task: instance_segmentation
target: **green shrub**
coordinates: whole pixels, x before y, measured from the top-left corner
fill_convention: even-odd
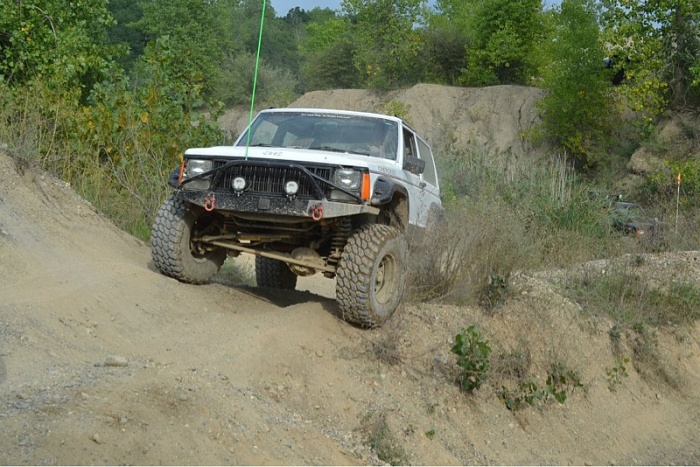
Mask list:
[[[466,329],[462,329],[460,333],[455,336],[455,342],[451,350],[452,353],[458,356],[457,364],[461,369],[459,378],[459,382],[462,389],[467,392],[472,392],[480,388],[487,376],[490,368],[489,356],[491,351],[487,341],[483,340],[481,334],[474,325]]]
[[[504,305],[506,298],[510,293],[509,284],[509,275],[491,275],[489,278],[489,283],[480,292],[479,303],[489,311],[502,307]]]
[[[547,375],[545,386],[541,389],[533,380],[521,382],[515,390],[511,390],[503,386],[499,395],[508,409],[513,411],[523,408],[525,404],[534,405],[540,401],[546,403],[553,399],[562,405],[567,399],[569,394],[574,392],[578,388],[584,387],[577,372],[573,370],[567,369],[563,364],[556,364],[551,367]]]
[[[615,362],[614,366],[607,370],[607,374],[608,386],[609,390],[613,392],[616,391],[618,386],[622,384],[623,379],[629,376],[626,365],[630,363],[630,359],[627,357],[620,358],[618,357]]]

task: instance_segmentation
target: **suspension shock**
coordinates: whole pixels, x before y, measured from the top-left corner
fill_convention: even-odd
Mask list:
[[[328,259],[328,265],[337,266],[342,252],[352,232],[352,227],[350,218],[341,218],[334,231],[331,241],[331,250]]]

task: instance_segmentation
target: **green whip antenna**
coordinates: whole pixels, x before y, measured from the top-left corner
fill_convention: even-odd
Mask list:
[[[259,64],[260,55],[263,31],[266,6],[266,0],[263,0],[260,25],[259,37],[255,65],[253,85],[252,95],[247,136],[245,155],[245,160],[247,160],[251,134],[251,128],[253,116],[257,83]]]

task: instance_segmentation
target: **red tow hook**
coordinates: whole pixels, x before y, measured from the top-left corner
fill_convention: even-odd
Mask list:
[[[313,220],[318,221],[322,219],[323,215],[323,207],[320,203],[311,207],[311,216]]]
[[[216,201],[215,196],[213,194],[206,196],[204,199],[205,203],[204,205],[204,209],[209,212],[213,211],[215,209]]]

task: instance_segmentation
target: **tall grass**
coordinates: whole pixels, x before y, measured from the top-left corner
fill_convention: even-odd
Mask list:
[[[548,267],[562,267],[578,262],[610,255],[617,247],[603,208],[588,196],[591,187],[577,178],[562,156],[536,162],[514,157],[493,157],[481,152],[461,152],[438,161],[445,196],[446,220],[430,237],[437,239],[428,246],[411,277],[411,289],[416,299],[439,299],[464,303],[475,302],[483,289],[493,282],[494,277],[506,278],[515,271]]]

